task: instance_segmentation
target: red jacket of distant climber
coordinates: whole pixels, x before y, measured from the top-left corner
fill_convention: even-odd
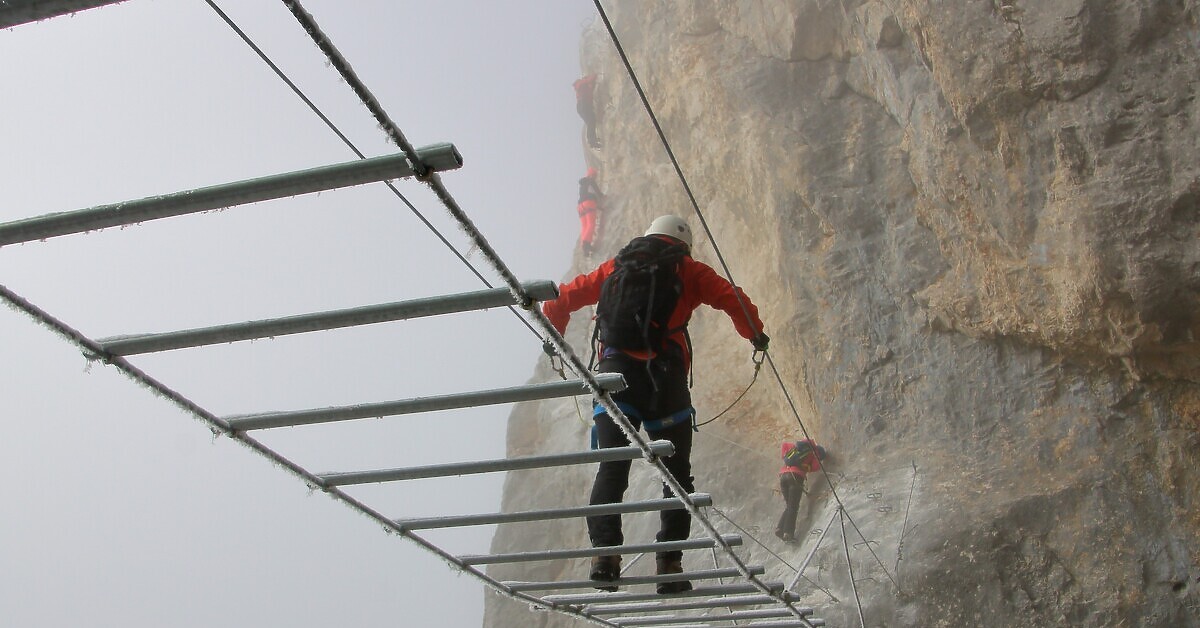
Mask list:
[[[682,259],[679,270],[682,288],[678,302],[668,321],[667,328],[680,330],[667,339],[678,345],[686,365],[690,363],[684,331],[694,310],[703,304],[725,312],[730,318],[739,334],[749,340],[764,329],[757,308],[740,289],[736,289],[710,267],[687,256]],[[569,283],[560,285],[558,298],[543,303],[543,312],[558,331],[564,334],[572,312],[598,302],[604,281],[615,269],[615,261],[611,258],[591,272],[577,277]],[[754,323],[749,322],[737,297],[739,292]]]
[[[807,474],[822,469],[817,455],[818,447],[809,443],[809,454],[804,457],[798,466],[789,466],[785,464],[780,470],[780,474],[791,473],[799,476],[804,479]],[[796,449],[797,443],[791,442],[783,442],[781,450],[781,457],[786,459],[789,452]]]

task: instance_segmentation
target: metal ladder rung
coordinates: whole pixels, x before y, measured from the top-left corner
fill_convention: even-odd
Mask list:
[[[473,474],[552,467],[607,461],[630,460],[642,457],[642,450],[634,446],[593,450],[582,452],[542,456],[442,464],[405,468],[323,474],[318,476],[327,486],[338,486]],[[674,452],[674,446],[670,441],[660,440],[649,443],[649,447],[656,456],[671,456]]]
[[[377,403],[306,410],[237,415],[222,418],[232,429],[241,431],[314,424],[470,407],[476,406],[519,402],[558,397],[591,394],[585,380],[576,379],[522,386]],[[625,389],[624,377],[616,373],[604,373],[595,376],[602,389],[611,393]]]
[[[707,616],[677,616],[613,618],[608,621],[620,626],[657,626],[674,625],[678,628],[687,628],[693,626],[700,628],[707,628],[719,623],[744,619],[744,617],[737,617],[737,612],[728,614]],[[798,628],[808,628],[809,626],[824,625],[823,621],[819,624],[814,623],[821,620],[810,620],[806,622],[783,610],[793,620],[768,622],[755,622],[743,625],[749,627]],[[694,623],[698,621],[704,621],[707,623]]]
[[[773,622],[754,622],[742,625],[745,628],[810,628],[822,627],[826,625],[824,619],[810,619],[806,622],[797,619],[793,621]],[[701,623],[685,624],[676,625],[672,628],[711,628],[716,624],[723,624],[724,616],[712,616],[709,622],[700,624]],[[704,617],[693,617],[688,619],[704,619]]]
[[[393,522],[404,530],[413,530],[520,522],[541,521],[551,519],[568,518],[612,514],[622,514],[679,509],[684,508],[682,500],[675,498],[635,502],[625,502],[584,506],[580,507],[509,513],[497,513],[413,519],[398,519]],[[689,496],[692,502],[699,507],[711,506],[713,500],[709,494],[697,493]]]
[[[411,176],[415,175],[404,154],[394,154],[196,189],[78,210],[56,213],[0,224],[0,246],[171,217],[262,201]],[[444,143],[416,149],[420,160],[433,171],[453,170],[462,166],[462,157],[452,144]]]
[[[707,622],[693,626],[711,626],[715,623],[721,623],[765,617],[791,617],[791,620],[771,622],[752,622],[744,625],[748,626],[799,627],[808,628],[812,623],[801,620],[786,609],[772,609],[761,611],[736,611],[721,615],[677,615],[625,617],[613,617],[609,621],[620,626],[671,626],[677,624],[700,621]],[[769,615],[754,615],[756,614],[771,614]]]
[[[665,551],[680,551],[694,549],[707,549],[715,546],[716,542],[709,538],[701,538],[679,541],[675,541],[569,550],[555,550],[484,555],[465,555],[457,557],[463,564],[470,565],[569,559],[609,555],[646,553]],[[744,540],[738,535],[725,535],[721,538],[727,546],[741,546]],[[655,441],[652,445],[656,443],[670,441]]]
[[[785,608],[775,608],[771,609],[747,610],[730,612],[724,616],[730,619],[741,620],[764,619],[772,619],[793,618],[796,616]],[[806,617],[812,615],[814,611],[810,608],[797,608],[796,610]]]
[[[733,568],[702,570],[672,574],[622,577],[602,584],[620,587],[644,584],[653,584],[686,580],[708,580],[741,576],[741,572]],[[506,581],[501,583],[515,591],[540,591],[595,588],[598,581],[586,580],[552,581],[548,582],[528,582]],[[763,566],[752,566],[747,569],[754,575],[760,575],[766,572]]]
[[[625,613],[658,612],[715,608],[777,604],[778,599],[763,595],[748,595],[750,596],[730,597],[670,603],[633,603],[599,604],[586,606],[583,610],[590,614],[601,615]],[[783,595],[788,602],[795,602],[801,598],[800,594],[786,591]],[[811,615],[811,609],[800,609],[803,614],[807,610]]]
[[[493,289],[352,308],[169,332],[115,336],[96,340],[107,354],[124,356],[326,330],[506,306],[522,305],[508,288]],[[558,294],[557,285],[549,280],[522,284],[529,297],[537,301],[553,300]]]
[[[686,592],[671,594],[617,592],[613,593],[569,594],[543,596],[543,600],[548,603],[573,605],[580,604],[634,602],[638,602],[680,598],[705,597],[727,595],[762,594],[761,590],[755,585],[747,583],[704,587],[698,587]],[[785,587],[783,582],[765,582],[765,586],[774,593],[781,593]]]
[[[826,625],[825,619],[813,618],[803,621],[798,619],[786,621],[752,622],[744,625],[748,628],[750,627],[759,628],[797,628],[822,627]]]

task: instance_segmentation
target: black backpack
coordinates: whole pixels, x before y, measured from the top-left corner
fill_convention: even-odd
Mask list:
[[[681,243],[672,243],[656,236],[645,236],[634,239],[621,250],[614,259],[615,269],[604,281],[596,311],[596,336],[605,347],[628,350],[662,350],[667,337],[679,330],[667,329],[668,320],[675,308],[682,290],[678,269],[680,261],[687,255],[688,247]]]
[[[799,467],[812,452],[811,442],[803,441],[795,443],[796,447],[786,453],[783,458],[785,466],[794,467]]]

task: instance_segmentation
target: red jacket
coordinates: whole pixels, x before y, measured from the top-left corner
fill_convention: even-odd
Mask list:
[[[805,456],[799,466],[785,466],[781,468],[780,474],[789,473],[795,474],[804,479],[808,473],[820,470],[821,466],[815,449],[811,449],[809,455]],[[796,444],[793,442],[783,442],[781,450],[781,457],[785,458],[790,451],[796,449]]]
[[[686,363],[690,363],[683,329],[689,321],[693,311],[702,304],[724,311],[731,319],[738,333],[748,341],[763,330],[763,324],[759,317],[757,308],[742,291],[738,289],[753,320],[753,325],[747,320],[740,304],[734,287],[707,265],[686,255],[679,266],[682,288],[679,300],[667,323],[668,328],[682,330],[667,338],[682,349]],[[560,285],[558,298],[543,303],[543,312],[560,333],[565,333],[571,313],[598,302],[603,282],[615,269],[615,260],[609,259],[591,272],[577,277],[569,283]]]

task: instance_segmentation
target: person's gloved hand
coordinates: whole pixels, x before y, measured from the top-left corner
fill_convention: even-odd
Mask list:
[[[553,358],[558,356],[557,351],[553,345],[549,340],[543,340],[543,350],[549,357]]]
[[[760,332],[753,338],[750,340],[756,352],[767,352],[770,338],[764,333]]]

